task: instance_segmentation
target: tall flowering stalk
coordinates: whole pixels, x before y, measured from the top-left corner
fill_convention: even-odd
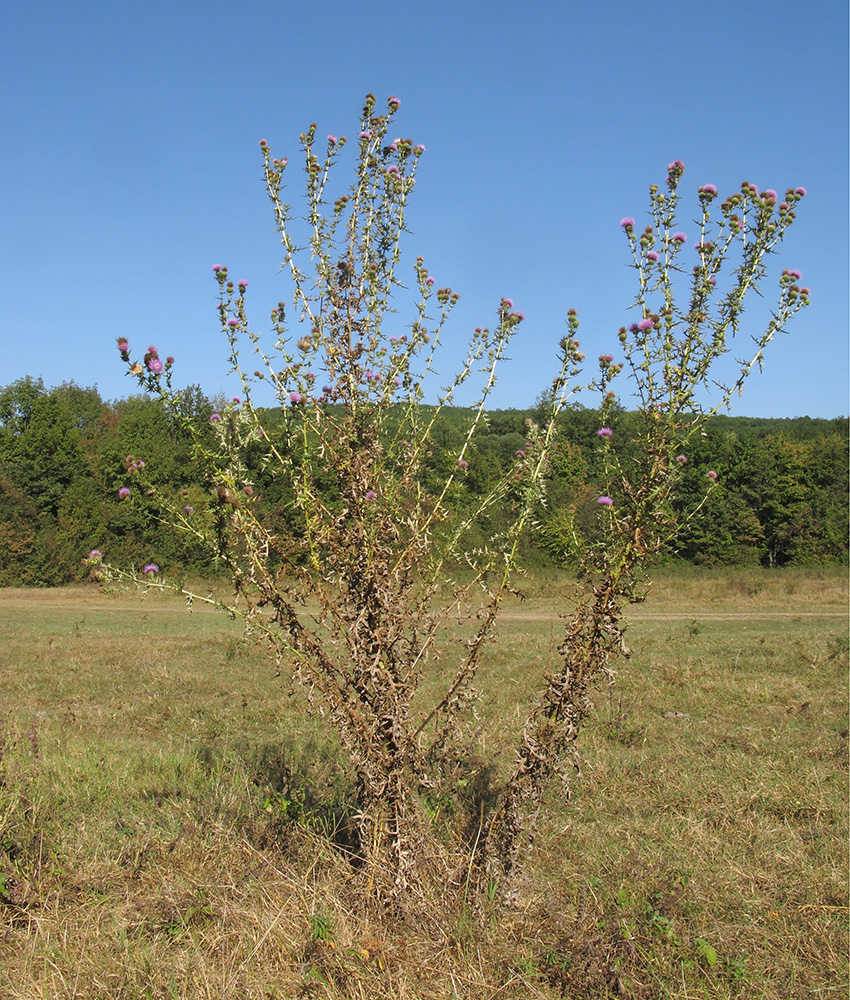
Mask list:
[[[603,452],[603,492],[597,499],[602,535],[585,553],[575,601],[558,652],[559,660],[525,723],[517,751],[516,763],[482,839],[488,877],[499,880],[508,895],[515,867],[533,839],[543,795],[553,777],[561,777],[568,791],[570,774],[578,765],[576,742],[581,722],[592,709],[591,689],[598,680],[614,682],[613,659],[627,654],[623,605],[641,600],[646,565],[654,554],[673,543],[680,528],[670,506],[687,460],[688,443],[702,430],[708,417],[727,405],[762,359],[767,345],[810,300],[797,270],[782,271],[771,316],[763,330],[749,331],[750,343],[736,360],[732,376],[724,381],[716,373],[716,363],[731,352],[735,335],[743,333],[744,299],[753,293],[763,294],[768,260],[794,220],[794,210],[806,190],[790,188],[782,199],[749,183],[715,207],[719,192],[711,183],[698,188],[696,259],[688,274],[687,235],[676,227],[679,187],[685,165],[678,160],[669,165],[665,190],[650,186],[649,224],[640,234],[632,217],[621,220],[636,277],[635,322],[618,330],[622,361],[611,354],[601,354],[596,385],[601,394],[599,445]],[[614,429],[617,396],[612,386],[624,370],[630,375],[629,387],[639,400],[640,433],[628,460],[621,458]],[[716,484],[717,471],[706,472],[707,486]],[[701,402],[710,389],[716,397],[712,405]],[[579,324],[571,315],[572,335]]]
[[[212,268],[219,290],[218,315],[242,393],[200,428],[172,383],[173,361],[161,362],[155,347],[134,363],[126,339],[117,346],[140,386],[156,394],[192,435],[200,485],[190,505],[137,489],[158,512],[203,543],[229,572],[235,584],[235,600],[222,605],[268,643],[281,669],[301,681],[337,733],[355,775],[359,847],[371,885],[385,897],[421,883],[422,843],[432,836],[422,801],[462,759],[474,680],[515,566],[518,541],[538,497],[554,422],[528,429],[528,443],[501,482],[461,517],[450,500],[469,465],[468,456],[507,347],[524,317],[502,298],[493,328],[476,328],[460,372],[441,391],[437,406],[423,406],[424,385],[458,294],[437,284],[420,256],[413,264],[413,320],[400,327],[394,308],[403,290],[399,264],[407,207],[424,147],[389,132],[400,103],[391,97],[383,114],[368,95],[354,146],[354,181],[346,192],[329,200],[330,176],[349,140],[332,134],[320,141],[314,124],[301,137],[307,210],[299,221],[282,197],[289,161],[273,157],[266,139],[260,142],[267,188],[283,249],[283,269],[291,281],[292,297],[271,311],[271,344],[248,323],[246,281],[233,282],[225,265]],[[483,373],[480,395],[457,455],[437,487],[423,486],[433,430],[441,412],[476,371]],[[509,527],[492,543],[469,548],[465,540],[482,514],[495,505],[510,509]],[[284,519],[266,508],[250,473],[259,461],[292,503]],[[580,358],[576,346],[563,350],[551,414],[564,402]],[[252,402],[259,382],[272,386],[283,421],[272,424]],[[442,678],[442,692],[429,697],[420,694],[423,676]],[[450,569],[466,565],[465,584],[454,583]],[[146,568],[146,586],[169,585]]]

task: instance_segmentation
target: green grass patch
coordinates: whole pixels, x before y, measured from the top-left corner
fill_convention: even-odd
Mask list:
[[[827,998],[845,994],[847,981],[848,704],[847,580],[844,571],[686,571],[659,572],[647,602],[630,608],[630,661],[622,661],[616,686],[596,692],[596,712],[580,739],[582,767],[566,795],[554,787],[514,910],[502,912],[487,898],[463,913],[424,900],[422,926],[398,926],[359,897],[348,864],[350,792],[344,760],[322,720],[229,619],[161,595],[103,594],[95,588],[0,592],[0,677],[5,713],[0,749],[0,998],[96,998],[446,997]],[[527,600],[509,607],[479,679],[482,695],[480,746],[461,781],[485,800],[506,772],[525,711],[560,639],[559,611],[568,607],[569,579],[550,572],[526,581]]]

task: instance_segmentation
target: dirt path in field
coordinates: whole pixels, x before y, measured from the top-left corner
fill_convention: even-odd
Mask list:
[[[0,614],[19,611],[62,610],[75,609],[81,613],[99,613],[103,612],[155,614],[159,612],[185,612],[185,605],[173,596],[152,594],[146,600],[140,596],[134,601],[130,595],[104,596],[87,587],[69,587],[61,590],[0,588]],[[821,610],[764,610],[756,609],[744,611],[690,609],[682,611],[652,610],[635,607],[627,609],[627,618],[636,623],[642,621],[739,621],[848,618],[848,611],[834,605],[830,608]],[[503,610],[500,616],[503,621],[526,622],[556,620],[560,612],[556,602],[552,601],[551,609],[544,611],[520,608]],[[214,608],[198,600],[193,607],[193,614],[219,614]],[[528,602],[533,605],[538,601],[532,597]],[[552,600],[543,598],[547,605]]]
[[[819,611],[815,612],[799,611],[710,612],[694,610],[685,612],[627,612],[626,616],[632,621],[692,621],[696,619],[708,621],[732,621],[811,618],[848,618],[848,611]],[[500,619],[515,621],[539,621],[551,619],[552,615],[535,612],[513,612],[507,611],[500,614]]]

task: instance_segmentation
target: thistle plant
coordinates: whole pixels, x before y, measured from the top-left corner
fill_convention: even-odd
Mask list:
[[[576,314],[570,310],[543,422],[526,426],[528,440],[499,482],[472,504],[456,505],[501,361],[524,316],[503,297],[492,328],[476,327],[465,361],[433,405],[425,405],[439,347],[458,296],[450,287],[438,287],[421,256],[402,270],[407,213],[424,147],[392,135],[400,101],[391,96],[383,113],[368,94],[356,136],[318,139],[316,124],[301,135],[307,209],[299,219],[282,197],[290,166],[261,141],[265,183],[283,248],[282,263],[293,293],[271,310],[271,336],[257,333],[248,316],[248,284],[216,264],[217,312],[241,393],[199,426],[186,394],[173,386],[174,358],[162,361],[153,345],[136,361],[125,338],[117,343],[122,358],[142,388],[155,395],[192,438],[198,486],[187,496],[171,496],[147,483],[144,462],[128,456],[126,502],[142,504],[201,544],[230,575],[235,591],[229,602],[194,593],[149,563],[139,575],[103,565],[100,551],[90,560],[109,576],[143,578],[145,586],[170,587],[242,617],[249,632],[269,646],[281,672],[300,682],[336,734],[354,777],[360,858],[368,886],[388,901],[425,884],[469,886],[473,872],[508,898],[520,858],[532,841],[544,792],[554,777],[570,780],[580,724],[590,710],[593,683],[613,678],[613,659],[625,650],[623,606],[640,598],[643,567],[678,531],[671,505],[689,442],[708,416],[740,390],[768,343],[809,300],[796,272],[782,272],[776,311],[711,408],[700,401],[742,325],[744,298],[764,284],[767,260],[791,223],[802,188],[779,198],[748,185],[719,206],[712,184],[699,189],[697,264],[686,274],[686,239],[675,224],[683,164],[671,164],[665,190],[650,188],[650,225],[639,235],[633,219],[622,220],[637,280],[636,322],[619,330],[619,359],[604,353],[592,383],[601,393],[599,440],[605,472],[598,500],[600,530],[588,548],[558,657],[522,730],[515,764],[493,809],[479,820],[469,859],[455,867],[430,818],[427,804],[462,768],[471,740],[476,677],[517,566],[518,544],[539,506],[558,414],[578,386],[583,358]],[[435,426],[461,385],[478,375],[480,391],[460,446],[441,476],[428,466]],[[634,459],[622,457],[611,423],[617,397],[613,385],[625,370],[639,401],[642,427]],[[346,147],[353,148],[354,180],[343,193],[329,193]],[[484,541],[473,529],[495,508],[503,514],[498,532]],[[259,385],[269,386],[279,406],[267,410],[253,403]],[[267,502],[254,475],[259,467],[282,501]],[[413,317],[401,326],[396,310],[407,296]],[[688,300],[679,306],[675,290],[685,281]]]
[[[799,271],[785,269],[779,279],[775,306],[764,329],[752,332],[728,379],[717,377],[717,363],[733,350],[735,335],[742,333],[745,297],[762,293],[769,259],[795,218],[794,208],[806,193],[803,188],[787,189],[784,200],[747,182],[715,208],[719,193],[712,183],[698,188],[696,262],[688,274],[685,233],[678,229],[679,186],[685,167],[679,159],[669,165],[665,188],[649,187],[649,224],[640,233],[632,217],[621,220],[637,281],[636,320],[618,331],[620,361],[612,353],[600,355],[596,387],[601,394],[599,439],[604,469],[598,503],[602,532],[584,554],[574,603],[558,652],[559,660],[525,723],[513,770],[483,840],[488,879],[499,878],[509,894],[513,870],[533,839],[544,792],[553,777],[560,777],[568,792],[570,775],[579,764],[576,743],[581,723],[592,709],[591,690],[596,681],[614,682],[613,661],[627,653],[623,605],[643,600],[647,568],[656,552],[672,547],[681,525],[674,516],[672,502],[686,462],[689,442],[703,429],[706,419],[728,405],[755,367],[761,368],[766,346],[809,301],[809,290],[801,285]],[[626,371],[630,390],[638,399],[639,435],[624,459],[610,424],[617,403],[616,380]],[[571,339],[578,330],[578,319],[572,311],[568,318]],[[717,472],[706,472],[706,487],[715,486]],[[713,391],[714,403],[702,402]]]
[[[434,358],[459,294],[437,284],[420,256],[409,271],[412,289],[403,288],[400,265],[406,210],[424,147],[390,133],[400,102],[393,96],[382,114],[369,94],[354,141],[332,135],[319,141],[315,124],[301,135],[307,207],[300,221],[282,199],[289,161],[273,157],[267,141],[260,141],[267,191],[275,216],[293,296],[271,310],[271,344],[249,324],[246,281],[234,282],[223,264],[212,267],[219,291],[218,314],[242,392],[199,428],[173,383],[174,359],[162,362],[153,346],[136,362],[125,339],[117,343],[122,358],[143,389],[155,394],[192,437],[201,491],[187,504],[149,486],[125,493],[204,544],[234,580],[235,599],[221,605],[270,646],[280,670],[304,684],[312,702],[334,728],[354,774],[360,852],[371,884],[387,898],[421,881],[422,843],[431,836],[423,802],[462,761],[475,676],[515,568],[518,542],[537,500],[553,426],[527,426],[528,443],[493,489],[461,514],[450,502],[466,474],[475,433],[486,424],[485,409],[501,361],[524,316],[502,298],[492,328],[477,327],[460,371],[441,391],[436,405],[424,406],[425,380],[433,377]],[[461,445],[441,481],[424,486],[434,426],[460,386],[477,377],[480,391]],[[490,507],[510,512],[497,538],[468,545],[470,531]],[[346,192],[330,198],[331,174],[348,144],[355,145],[354,180]],[[266,506],[251,473],[258,463],[288,501],[284,513]],[[553,415],[569,393],[580,353],[567,349],[553,400]],[[253,404],[260,382],[272,388],[281,419]],[[413,291],[412,321],[400,327],[395,314],[396,298]],[[147,566],[146,586],[176,586],[192,600],[207,599],[156,575]],[[439,677],[443,690],[429,698],[420,695],[422,677]],[[132,459],[127,473],[144,481],[144,467]]]

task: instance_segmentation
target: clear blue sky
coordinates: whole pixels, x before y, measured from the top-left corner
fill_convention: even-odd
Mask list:
[[[207,392],[228,391],[211,264],[226,263],[233,278],[247,279],[253,327],[262,329],[272,305],[290,293],[277,272],[280,256],[262,180],[258,138],[267,137],[274,155],[298,157],[298,135],[313,120],[324,133],[353,135],[364,93],[400,96],[399,132],[426,146],[409,215],[414,253],[423,253],[435,279],[462,294],[447,340],[451,355],[475,325],[490,325],[501,295],[510,296],[527,317],[492,402],[499,407],[531,405],[554,373],[554,344],[563,335],[566,308],[577,307],[587,356],[616,351],[616,330],[626,321],[633,288],[619,219],[629,214],[641,221],[650,182],[664,183],[666,163],[678,157],[687,164],[682,192],[712,181],[727,195],[746,179],[766,189],[803,185],[809,190],[777,265],[801,270],[814,302],[770,351],[765,374],[755,376],[733,413],[766,416],[834,416],[848,413],[848,140],[847,5],[836,0],[811,6],[788,1],[695,3],[432,0],[429,4],[191,0],[149,0],[140,4],[30,0],[4,18],[1,248],[3,311],[0,386],[26,375],[97,386],[107,400],[131,393],[113,342],[121,334],[142,351],[150,342],[177,358],[177,382],[201,384]]]

